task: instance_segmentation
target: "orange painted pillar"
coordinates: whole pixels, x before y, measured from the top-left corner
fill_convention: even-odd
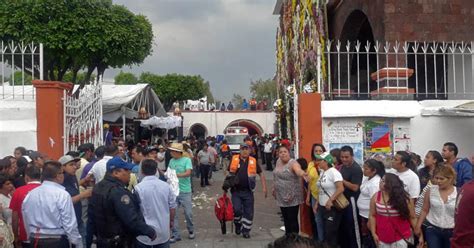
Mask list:
[[[64,92],[73,88],[73,84],[54,81],[48,81],[34,80],[32,83],[36,90],[36,108],[37,130],[37,143],[38,151],[46,155],[51,159],[57,160],[64,155],[64,143],[63,139],[64,133]]]
[[[321,95],[317,93],[303,93],[298,96],[298,122],[299,144],[298,143],[299,151],[299,156],[305,158],[308,162],[311,161],[311,148],[314,143],[322,143],[322,126],[321,103]]]

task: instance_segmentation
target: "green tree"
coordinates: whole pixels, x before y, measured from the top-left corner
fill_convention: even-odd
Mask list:
[[[138,78],[132,73],[128,73],[121,71],[120,72],[120,73],[115,76],[114,79],[116,85],[126,85],[137,84],[138,82]]]
[[[146,83],[151,85],[158,96],[163,105],[166,110],[170,110],[174,102],[178,101],[191,100],[196,100],[205,96],[205,90],[204,81],[201,76],[195,76],[175,74],[168,74],[163,76],[154,74],[149,72],[146,72],[141,74],[139,79],[140,83]]]
[[[105,70],[110,67],[117,68],[126,65],[132,65],[141,64],[147,56],[151,54],[153,37],[152,26],[145,16],[134,14],[122,6],[112,4],[111,0],[60,1],[54,0],[19,1],[0,0],[0,40],[11,40],[19,43],[23,41],[27,44],[31,42],[44,44],[44,74],[46,80],[56,80],[63,81],[67,71],[72,72],[72,82],[76,82],[79,71],[85,69],[85,77],[80,88],[90,81],[95,70],[98,76],[102,76]],[[25,61],[25,68],[31,68],[31,61]],[[21,61],[15,58],[16,67]],[[36,70],[35,75],[40,74]]]
[[[86,84],[90,82],[86,82],[86,73],[84,72],[78,72],[76,75],[76,79],[74,80],[73,81],[74,75],[71,71],[68,71],[63,77],[63,82],[71,82],[75,81],[75,84]],[[93,81],[96,79],[96,75],[94,74],[93,73],[90,77],[89,81]]]
[[[256,81],[252,81],[250,86],[250,90],[252,97],[259,101],[266,99],[268,100],[269,104],[272,104],[273,102],[277,97],[277,86],[275,81],[270,79],[264,80],[260,79]]]
[[[26,73],[24,75],[21,71],[17,71],[12,75],[11,75],[9,79],[10,85],[28,85],[32,85],[32,76]],[[13,81],[13,84],[12,83]]]
[[[234,108],[234,110],[240,110],[242,108],[242,104],[244,97],[241,95],[234,93],[231,101],[232,101]]]

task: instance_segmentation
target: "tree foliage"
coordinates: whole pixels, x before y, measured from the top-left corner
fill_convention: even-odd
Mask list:
[[[78,74],[81,69],[85,70],[85,82],[89,82],[95,70],[100,77],[108,67],[115,68],[130,65],[141,64],[147,56],[151,54],[152,49],[153,33],[151,24],[145,16],[134,14],[124,7],[112,4],[111,0],[60,1],[54,0],[17,1],[0,0],[0,40],[6,40],[40,43],[44,44],[44,74],[46,80],[63,80],[66,73],[70,71],[73,76],[71,81],[76,82]],[[31,69],[31,61],[26,61],[26,67]]]
[[[31,75],[26,74],[28,73],[22,74],[24,73],[20,71],[16,71],[12,75],[11,74],[9,79],[10,85],[32,85],[32,79]]]
[[[277,97],[277,88],[276,83],[275,81],[270,79],[264,80],[259,79],[261,80],[253,81],[252,81],[250,86],[250,90],[252,97],[258,101],[260,101],[264,99],[267,99],[271,104]]]
[[[85,72],[79,72],[76,74],[76,78],[74,84],[85,84],[88,82],[86,78],[87,76]],[[62,81],[65,82],[73,82],[74,74],[70,71],[68,71],[64,76]],[[89,78],[90,81],[92,81],[96,80],[96,75],[94,74],[92,74]]]
[[[240,110],[242,108],[242,104],[244,97],[241,95],[234,93],[231,102],[232,100],[233,107],[234,105],[234,110]]]
[[[136,84],[138,83],[138,79],[133,73],[129,73],[121,71],[120,72],[120,73],[115,76],[114,79],[116,85],[129,85]]]
[[[139,83],[145,83],[150,84],[160,99],[166,110],[170,110],[174,102],[178,101],[191,100],[196,100],[205,96],[205,83],[204,79],[200,76],[195,76],[175,74],[159,75],[148,72],[140,74]]]

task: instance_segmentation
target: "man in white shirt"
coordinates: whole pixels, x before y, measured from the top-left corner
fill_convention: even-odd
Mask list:
[[[146,236],[138,236],[137,238],[136,247],[168,248],[169,246],[170,230],[173,225],[175,210],[177,206],[176,197],[167,183],[162,181],[156,177],[157,167],[156,161],[149,159],[145,159],[142,163],[141,169],[144,177],[140,183],[135,186],[135,193],[140,200],[140,207],[147,224],[153,227],[157,235],[156,239],[152,241]]]
[[[273,151],[273,146],[272,142],[268,139],[265,139],[265,142],[263,146],[264,148],[264,159],[266,166],[266,170],[268,171],[272,171],[273,169],[273,163],[272,165],[273,159],[273,155],[272,157]]]
[[[410,198],[414,200],[419,197],[420,193],[420,187],[421,187],[419,178],[416,173],[409,168],[413,166],[410,155],[404,151],[400,151],[396,153],[392,162],[392,168],[394,169],[388,172],[392,173],[397,175],[404,184],[405,190],[409,195]]]
[[[69,247],[70,243],[74,244],[76,247],[83,248],[81,235],[79,234],[77,221],[74,210],[72,200],[69,194],[62,185],[64,178],[64,172],[60,163],[56,161],[47,161],[44,166],[42,172],[43,184],[32,190],[26,197],[22,205],[22,213],[24,218],[25,230],[31,244],[36,244],[37,247]]]
[[[96,184],[100,182],[104,177],[107,171],[106,166],[107,162],[115,156],[118,155],[118,147],[111,145],[112,146],[107,146],[105,149],[105,155],[102,159],[95,163],[91,170],[89,171],[88,176],[89,177],[93,177],[95,181]]]

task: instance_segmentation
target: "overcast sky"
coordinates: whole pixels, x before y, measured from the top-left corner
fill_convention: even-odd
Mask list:
[[[275,71],[275,37],[278,17],[272,15],[275,0],[114,0],[114,3],[124,5],[133,12],[142,14],[148,17],[152,24],[155,37],[152,55],[148,57],[142,65],[130,68],[125,66],[122,70],[139,74],[144,71],[148,71],[160,74],[175,73],[199,75],[210,82],[212,91],[216,99],[228,101],[235,92],[248,98],[250,81],[252,80],[273,78]],[[110,70],[106,71],[105,78],[113,78],[120,70]]]

